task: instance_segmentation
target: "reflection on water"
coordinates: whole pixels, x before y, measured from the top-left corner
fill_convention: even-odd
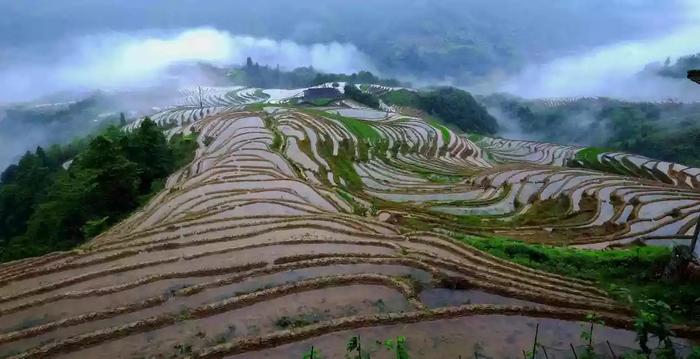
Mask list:
[[[175,355],[179,352],[178,345],[186,345],[193,351],[198,351],[210,346],[232,340],[236,337],[264,335],[280,330],[348,316],[395,312],[411,311],[417,309],[408,303],[401,293],[392,288],[376,285],[365,285],[359,284],[340,287],[330,287],[292,294],[206,317],[179,321],[175,324],[143,333],[138,333],[66,354],[63,358],[106,358],[159,358],[184,357]]]
[[[507,297],[478,290],[471,289],[463,290],[457,290],[442,288],[433,288],[424,290],[420,294],[420,300],[430,308],[434,308],[467,304],[491,304],[514,305],[532,306],[538,304],[533,302]]]
[[[386,112],[385,112],[368,109],[348,109],[342,108],[344,109],[335,109],[328,111],[336,114],[347,117],[351,117],[363,119],[382,119],[388,116]]]
[[[673,247],[681,245],[688,246],[690,245],[691,241],[690,239],[646,239],[648,240],[644,240],[644,243],[648,245],[658,246]]]

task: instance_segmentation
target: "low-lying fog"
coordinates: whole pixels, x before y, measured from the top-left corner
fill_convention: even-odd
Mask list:
[[[5,64],[0,71],[0,83],[11,85],[0,88],[0,103],[21,101],[56,92],[95,89],[110,89],[141,88],[166,83],[176,85],[189,85],[207,83],[207,79],[195,72],[169,71],[174,65],[199,62],[222,66],[244,63],[248,56],[263,64],[280,65],[289,69],[302,66],[312,66],[320,71],[349,73],[365,69],[373,69],[368,57],[351,44],[335,42],[301,45],[291,41],[235,35],[212,28],[196,28],[179,31],[127,33],[101,33],[73,38],[58,48],[47,49],[52,55],[51,59],[20,49],[15,62]]]
[[[682,78],[664,77],[649,69],[662,66],[667,57],[672,64],[681,56],[700,53],[700,2],[693,0],[574,0],[565,2],[505,0],[385,0],[362,3],[334,0],[310,0],[296,3],[280,0],[261,2],[216,0],[205,3],[186,0],[153,0],[146,4],[107,0],[87,2],[76,0],[39,0],[31,2],[0,2],[0,106],[0,121],[4,121],[3,106],[25,101],[52,102],[75,100],[97,89],[111,91],[138,90],[212,84],[219,82],[189,63],[207,63],[222,67],[241,64],[250,56],[258,63],[288,69],[309,65],[322,72],[348,73],[364,70],[413,82],[416,86],[455,85],[477,93],[505,92],[526,98],[604,96],[635,100],[661,100],[700,101],[700,87]],[[1,133],[0,167],[45,137],[36,125],[25,137],[17,138],[15,131]],[[497,113],[506,134],[518,135],[518,128]],[[124,112],[144,104],[123,102]]]
[[[325,72],[351,72],[363,69],[411,80],[418,85],[451,84],[479,91],[504,91],[525,97],[613,96],[640,99],[699,99],[699,95],[688,82],[639,73],[649,64],[700,52],[700,2],[693,0],[574,0],[565,2],[504,0],[437,0],[384,0],[362,3],[333,0],[308,0],[303,2],[271,1],[261,2],[213,0],[206,4],[185,0],[156,0],[137,5],[114,0],[83,1],[75,0],[56,1],[39,0],[31,2],[0,2],[0,76],[0,104],[25,100],[58,91],[155,85],[163,76],[166,68],[176,63],[198,61],[221,65],[240,64],[249,56],[259,63],[290,69],[310,65]],[[198,82],[203,80],[180,75],[179,81]]]

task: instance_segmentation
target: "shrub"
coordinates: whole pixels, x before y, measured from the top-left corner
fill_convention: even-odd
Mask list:
[[[360,90],[354,85],[349,84],[344,87],[345,95],[348,98],[372,108],[379,108],[380,104],[378,99],[374,96],[368,93],[364,92]]]

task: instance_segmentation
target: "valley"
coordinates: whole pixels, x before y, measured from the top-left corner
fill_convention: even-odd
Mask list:
[[[325,358],[343,358],[347,339],[358,334],[373,358],[393,357],[381,343],[389,338],[405,337],[412,355],[419,358],[518,357],[531,345],[536,326],[551,357],[567,357],[573,347],[583,353],[579,332],[596,316],[596,352],[606,351],[605,340],[611,341],[620,352],[634,347],[637,306],[595,280],[536,267],[541,248],[561,248],[593,258],[598,251],[610,270],[651,270],[645,256],[668,256],[674,243],[689,244],[700,212],[700,169],[621,152],[595,151],[589,148],[500,138],[464,132],[416,108],[388,100],[416,90],[372,84],[355,85],[341,82],[291,90],[232,87],[182,88],[178,101],[149,117],[169,136],[196,136],[197,147],[193,160],[168,177],[163,189],[130,216],[75,249],[0,264],[0,358],[109,358],[120,357],[265,358],[300,357],[314,345]],[[697,302],[669,324],[679,351],[687,354],[700,338]],[[517,240],[530,251],[509,259],[479,244],[491,240]],[[347,97],[346,85],[377,99],[379,108],[370,108]],[[683,301],[699,293],[698,284],[678,285]],[[340,93],[339,98],[311,99],[309,94],[320,88]],[[144,118],[126,124],[124,131],[138,131]],[[644,278],[653,287],[659,278]]]

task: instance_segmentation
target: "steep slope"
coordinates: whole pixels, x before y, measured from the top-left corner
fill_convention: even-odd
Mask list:
[[[631,328],[632,310],[610,299],[591,283],[537,271],[490,256],[443,233],[476,231],[502,233],[532,241],[587,244],[625,241],[652,233],[687,233],[697,217],[700,199],[694,189],[594,171],[551,166],[574,150],[491,140],[477,144],[443,126],[396,112],[375,111],[342,101],[332,106],[309,108],[294,104],[304,90],[210,89],[185,91],[183,103],[154,116],[155,120],[172,125],[171,132],[197,132],[200,146],[193,162],[170,177],[165,189],[134,215],[77,250],[0,265],[0,354],[18,358],[34,358],[52,355],[75,358],[176,356],[221,357],[243,353],[246,358],[266,355],[260,351],[336,332],[346,337],[357,331],[373,336],[371,326],[435,339],[476,318],[491,328],[503,328],[502,316],[513,316],[514,323],[540,318],[556,318],[557,325],[572,329],[591,312],[597,312],[610,327]],[[698,336],[697,328],[677,327],[679,336]],[[288,349],[287,356],[299,356],[297,346]],[[491,350],[509,352],[495,341]],[[448,347],[442,354],[458,353],[456,347]],[[424,342],[416,347],[426,351],[431,347]],[[548,215],[549,206],[562,212]]]

